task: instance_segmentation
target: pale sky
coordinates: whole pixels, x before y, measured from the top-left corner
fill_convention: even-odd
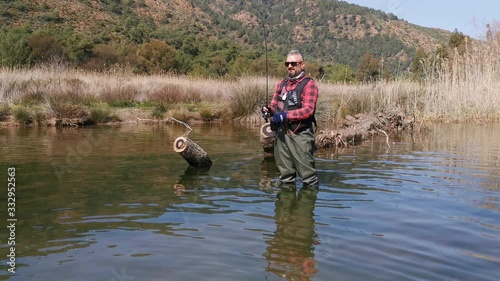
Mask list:
[[[450,31],[458,30],[466,35],[479,39],[485,37],[486,29],[486,24],[497,24],[500,20],[500,1],[496,0],[458,0],[454,1],[450,0],[344,0],[346,2],[372,8],[386,12],[395,14],[399,18],[420,26],[440,28]]]

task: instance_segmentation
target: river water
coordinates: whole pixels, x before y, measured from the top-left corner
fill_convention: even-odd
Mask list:
[[[172,147],[173,141],[186,130],[180,125],[141,126],[137,125],[87,127],[79,129],[42,128],[0,128],[0,167],[2,183],[0,221],[5,225],[0,232],[0,280],[29,280],[72,281],[95,280],[113,281],[146,280],[492,280],[500,279],[500,124],[447,124],[433,126],[428,133],[391,139],[389,145],[383,138],[366,141],[360,146],[334,151],[319,151],[316,157],[320,187],[318,194],[297,188],[297,192],[281,190],[273,184],[278,175],[273,159],[263,159],[257,128],[208,125],[194,127],[189,136],[207,152],[214,163],[210,169],[193,169]],[[15,197],[15,221],[7,216],[8,198]],[[15,177],[15,193],[7,195],[8,179]],[[8,168],[15,168],[15,176],[8,176]],[[7,228],[13,222],[16,229]]]

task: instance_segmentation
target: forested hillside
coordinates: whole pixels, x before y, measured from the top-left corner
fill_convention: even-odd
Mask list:
[[[172,72],[200,76],[219,76],[262,75],[265,71],[265,47],[267,42],[270,75],[282,75],[282,59],[289,49],[300,49],[307,55],[310,70],[317,76],[331,80],[349,80],[359,76],[361,64],[375,61],[379,76],[386,75],[392,76],[401,75],[409,69],[418,49],[430,54],[448,44],[451,33],[443,30],[420,27],[400,19],[394,15],[340,1],[326,0],[284,0],[266,1],[218,0],[214,1],[198,0],[78,0],[45,0],[41,1],[21,0],[0,1],[0,63],[5,66],[28,65],[47,62],[63,62],[86,69],[103,70],[118,66],[126,66],[143,73]]]

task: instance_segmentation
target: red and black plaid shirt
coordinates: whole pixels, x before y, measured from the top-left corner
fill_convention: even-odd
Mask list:
[[[301,95],[301,101],[302,107],[294,110],[287,110],[287,118],[290,122],[304,120],[312,117],[315,111],[318,97],[319,90],[317,84],[314,80],[310,79],[305,86]],[[275,90],[270,106],[271,110],[273,115],[276,111],[283,111],[283,107],[284,105],[281,96],[283,91],[286,92],[293,91],[304,78],[305,80],[305,76],[295,81],[287,79],[284,88],[281,87],[283,81],[280,81]]]

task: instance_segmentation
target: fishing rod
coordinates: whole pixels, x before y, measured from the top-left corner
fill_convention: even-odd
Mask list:
[[[267,5],[265,0],[263,0],[264,11],[262,14],[262,20],[263,34],[264,40],[265,62],[265,72],[266,80],[265,97],[265,101],[263,107],[265,106],[268,107],[268,102],[269,76],[268,56],[267,39],[267,32],[266,28],[267,20]],[[262,109],[262,113],[265,121],[267,123],[270,116],[270,112],[264,112]]]
[[[273,123],[267,121],[271,118],[270,114],[271,114],[269,106],[270,103],[268,89],[269,91],[269,69],[267,39],[268,32],[266,27],[268,22],[268,1],[263,0],[263,9],[264,11],[260,14],[262,23],[262,28],[264,40],[265,64],[266,85],[265,94],[265,102],[261,108],[262,117],[264,118],[265,122],[260,129],[260,142],[263,148],[264,152],[264,157],[268,157],[274,155],[274,142],[276,134],[272,127]]]
[[[266,82],[266,103],[268,102],[268,98],[269,74],[268,58],[267,41],[267,33],[265,27],[264,28],[264,37],[265,55],[265,64]]]

